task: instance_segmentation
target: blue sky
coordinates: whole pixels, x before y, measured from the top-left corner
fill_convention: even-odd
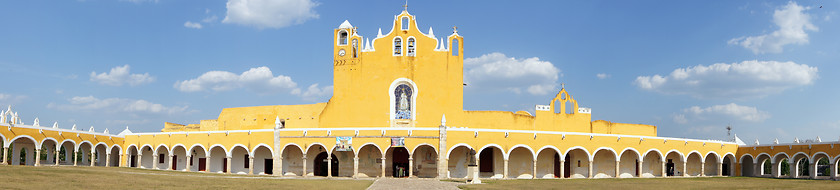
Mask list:
[[[417,16],[419,27],[425,31],[431,26],[439,36],[450,34],[454,25],[465,38],[465,109],[473,110],[533,111],[536,104],[547,104],[563,83],[582,106],[593,108],[593,120],[657,125],[661,136],[713,139],[726,139],[726,125],[731,124],[739,137],[751,144],[757,138],[765,144],[776,138],[783,142],[820,137],[832,142],[840,138],[839,88],[833,83],[840,80],[840,25],[837,1],[508,1],[409,1],[408,11]],[[215,0],[51,1],[0,1],[0,105],[5,109],[10,103],[28,125],[38,116],[43,126],[58,122],[60,127],[87,129],[92,125],[98,132],[108,128],[114,133],[128,126],[134,131],[160,131],[164,122],[195,123],[202,119],[215,119],[223,107],[300,104],[324,102],[332,95],[331,47],[333,30],[346,19],[359,28],[361,36],[375,37],[377,29],[390,30],[392,18],[403,9],[404,1],[368,1],[364,2],[291,0],[265,1]]]

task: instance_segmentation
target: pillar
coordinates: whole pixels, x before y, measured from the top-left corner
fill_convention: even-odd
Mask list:
[[[781,176],[781,172],[780,163],[776,162],[771,162],[771,177],[775,178],[779,178]],[[764,167],[759,164],[758,165],[756,168],[760,168],[759,170],[760,172],[763,168]],[[763,173],[759,173],[759,175],[763,175]]]
[[[504,159],[503,170],[504,174],[503,172],[503,177],[504,179],[508,179],[508,174],[509,168],[508,169],[509,164],[508,166],[509,161],[508,159]]]
[[[408,173],[409,173],[408,177],[410,178],[413,177],[413,157],[411,157],[411,154],[408,159],[409,163]]]
[[[565,176],[565,160],[562,160],[561,158],[560,163],[560,171],[559,178],[564,178]]]
[[[95,152],[93,147],[91,147],[90,154],[90,158],[89,163],[90,161],[90,166],[95,166]]]
[[[359,159],[356,155],[353,159],[354,160],[353,167],[353,178],[358,178],[358,169]]]
[[[788,162],[790,167],[789,166],[790,172],[790,178],[797,178],[799,177],[797,172],[798,164],[792,162]],[[793,159],[788,159],[789,161]]]
[[[830,166],[830,178],[834,180],[838,179],[837,178],[837,161],[831,161],[833,162],[829,164]]]
[[[211,160],[209,156],[209,154],[204,154],[206,155],[205,158],[206,159],[205,166],[205,171],[203,172],[208,172],[208,173],[210,172]]]
[[[54,153],[55,162],[54,165],[58,166],[60,161],[59,156],[60,149],[59,149],[57,145],[56,151]]]
[[[112,154],[108,153],[106,155],[105,167],[111,166],[110,165],[111,155]]]
[[[702,161],[701,163],[701,167],[700,176],[705,176],[705,161]]]
[[[158,154],[154,154],[153,157],[153,161],[152,159],[153,164],[152,169],[156,169],[159,167],[157,166],[158,164],[159,155]]]
[[[164,166],[168,169],[171,170],[175,170],[177,169],[176,167],[178,166],[172,167],[173,162],[175,158],[174,154],[167,155],[169,156],[169,161],[167,165],[168,166]]]
[[[35,161],[34,166],[40,166],[40,152],[41,150],[37,148],[35,150]]]
[[[534,159],[533,164],[532,177],[533,175],[532,179],[536,179],[537,177],[537,161],[538,160]]]
[[[305,154],[304,155],[302,158],[303,161],[303,165],[302,170],[303,170],[301,175],[302,177],[306,177],[307,173],[307,158]]]
[[[188,154],[187,153],[186,162],[188,162],[184,165],[186,166],[185,171],[191,171],[191,169],[193,165],[192,159],[192,155]]]
[[[668,177],[667,175],[666,166],[667,166],[665,161],[661,161],[661,177]]]
[[[119,167],[126,167],[126,165],[122,165],[125,163],[121,161],[124,157],[125,158],[124,156],[125,154],[121,152],[119,155],[119,159],[117,160],[120,160],[118,166]],[[128,160],[128,158],[125,159]]]
[[[132,160],[131,161],[132,162],[136,162],[135,164],[137,168],[143,168],[142,164],[142,160],[143,154],[139,153],[138,154],[136,161]],[[209,170],[209,161],[206,163],[208,163],[207,166]],[[128,159],[130,160],[130,158]]]
[[[278,176],[283,176],[285,171],[283,169],[283,164],[282,166],[283,160],[283,156],[279,157],[275,160],[276,165],[275,163],[274,168],[273,175]]]
[[[229,157],[226,157],[227,161],[226,168],[226,172],[224,173],[230,174],[231,172],[232,161],[232,157],[228,156]]]
[[[587,178],[592,178],[594,177],[593,172],[593,165],[592,161],[589,161],[588,164],[588,174]]]
[[[723,166],[722,167],[723,162],[717,162],[717,169],[716,176],[722,176],[722,172]],[[731,168],[733,167],[731,162],[729,167],[730,171],[730,176],[734,176],[734,172]]]
[[[248,174],[251,175],[252,175],[255,173],[253,172],[254,168],[254,158],[253,156],[249,156],[249,163],[248,167],[249,165],[249,170]]]
[[[809,175],[810,179],[816,179],[817,175],[816,168],[816,163],[814,162],[810,162],[809,165]]]
[[[328,178],[332,177],[332,171],[331,171],[332,169],[331,154],[328,154],[327,157],[327,176]],[[316,161],[317,163],[317,160]]]
[[[3,158],[2,163],[7,165],[8,164],[7,159],[8,161],[8,153],[9,155],[8,147],[4,147],[3,150],[4,151],[3,154]]]
[[[382,160],[381,163],[381,176],[379,177],[385,178],[386,171],[385,167],[386,169],[386,159],[387,158],[383,157],[380,159]]]
[[[635,177],[643,177],[640,175],[644,173],[642,169],[643,167],[643,162],[644,164],[643,160],[637,160],[638,166],[637,165],[636,170],[638,174],[639,175],[634,174]]]
[[[683,161],[682,164],[682,176],[688,176],[686,172],[687,170],[687,166],[686,168],[687,164],[687,160],[685,161]]]
[[[77,152],[75,151],[74,150],[72,154],[73,164],[74,166],[78,166]]]
[[[614,174],[615,172],[614,178],[618,178],[620,174],[620,161],[617,159],[615,162],[615,169]]]

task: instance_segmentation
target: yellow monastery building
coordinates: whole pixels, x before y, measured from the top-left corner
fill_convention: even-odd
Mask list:
[[[601,120],[592,121],[592,109],[581,107],[568,91],[561,89],[554,98],[544,100],[546,105],[535,105],[535,113],[498,111],[467,111],[463,109],[464,39],[456,30],[445,36],[436,36],[431,29],[424,33],[418,27],[415,16],[404,11],[394,17],[391,30],[371,38],[362,37],[347,20],[334,30],[334,95],[328,102],[303,105],[278,105],[222,109],[218,118],[187,125],[166,123],[161,132],[132,132],[127,129],[115,135],[107,131],[97,133],[93,127],[87,130],[40,126],[37,119],[30,125],[24,124],[10,108],[1,113],[0,136],[3,143],[3,163],[17,165],[77,165],[126,167],[220,173],[289,176],[467,178],[472,149],[481,178],[614,178],[682,176],[744,176],[836,178],[840,149],[840,142],[801,142],[746,145],[736,138],[733,142],[662,137],[657,137],[657,126],[619,123]],[[800,161],[808,161],[808,169],[798,169]],[[791,171],[781,171],[781,163],[789,163]],[[816,163],[826,158],[828,166]],[[826,167],[830,167],[830,172],[816,172]]]

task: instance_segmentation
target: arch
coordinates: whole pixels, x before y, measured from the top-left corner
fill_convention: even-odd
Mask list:
[[[268,145],[263,143],[260,143],[258,144],[251,149],[251,155],[254,155],[256,151],[259,147],[264,147],[268,149],[272,156],[273,154],[274,156],[274,152],[272,148]]]
[[[304,153],[308,153],[313,146],[320,146],[324,148],[326,152],[327,150],[327,146],[324,145],[320,143],[315,142],[317,143],[312,143],[308,145]]]
[[[108,152],[113,152],[111,151],[115,148],[117,148],[118,152],[117,150],[118,154],[120,152],[122,152],[122,147],[117,144],[113,144],[115,145],[110,146],[108,150]]]
[[[616,161],[619,160],[618,155],[612,148],[606,147],[601,147],[596,149],[593,154],[591,158],[592,166],[592,178],[611,178],[615,177],[616,171]],[[611,155],[607,153],[612,153]]]
[[[450,47],[452,54],[452,56],[459,56],[460,46],[460,44],[459,39],[455,38],[453,38],[451,42]]]
[[[614,149],[607,147],[600,147],[593,152],[596,152],[592,154],[590,160],[594,160],[594,157],[599,151],[604,150],[609,150],[613,155],[614,159],[618,160],[618,154]]]
[[[402,54],[403,41],[401,37],[399,36],[395,36],[392,41],[393,43],[392,48],[394,57],[395,56],[401,56]]]
[[[91,142],[87,140],[85,140],[81,141],[75,148],[76,148],[76,151],[78,151],[80,147],[84,145],[84,144],[88,144],[88,146],[93,147],[94,144]]]
[[[410,149],[411,155],[414,155],[417,149],[421,147],[422,146],[428,146],[432,148],[433,148],[433,149],[437,154],[438,152],[438,151],[436,147],[430,144],[426,143],[421,143],[417,145],[411,150]]]
[[[219,144],[215,144],[213,145],[208,149],[206,150],[209,152],[213,149],[217,147],[221,148],[226,154],[227,157],[227,152],[229,152],[227,148],[223,145]]]
[[[382,177],[381,169],[382,169],[381,158],[385,157],[381,148],[377,144],[373,143],[366,143],[358,147],[357,154],[353,155],[359,160],[358,173],[357,177]]]
[[[411,56],[415,56],[416,52],[416,40],[413,36],[409,36],[407,40],[406,41],[406,55]]]
[[[209,155],[209,149],[207,149],[204,145],[197,143],[193,145],[189,148],[188,152],[192,152],[194,151],[196,147],[198,147],[202,148],[203,152],[205,155]]]
[[[9,141],[10,142],[6,144],[10,144],[15,142],[15,141],[19,139],[24,138],[31,140],[31,142],[36,146],[34,147],[39,147],[41,146],[39,142],[40,141],[34,140],[36,139],[28,135],[19,135],[17,136]],[[4,145],[7,146],[9,145]]]
[[[629,151],[627,150],[634,152],[636,154],[636,158],[640,160],[642,159],[641,153],[639,153],[639,151],[631,147],[630,147],[623,149],[617,156],[617,158],[621,158],[625,152]]]
[[[673,150],[669,150],[665,155],[666,158],[668,154],[675,153],[679,155],[681,160],[679,161],[684,162],[685,162],[686,156],[682,153],[679,151],[675,149],[671,149]]]
[[[783,155],[786,157],[784,158],[791,158],[787,153],[783,152],[780,152],[776,154],[772,157],[771,162],[776,163],[779,161],[781,161],[781,159],[776,160],[778,156]]]
[[[756,163],[760,160],[756,160],[760,157],[762,157],[763,154],[765,156],[772,160],[773,162],[772,158],[774,157],[772,156],[767,153],[760,153],[754,157],[753,158],[754,160],[755,158],[754,163]]]
[[[222,173],[230,171],[229,168],[230,164],[227,158],[228,153],[228,149],[224,146],[220,144],[213,144],[208,150],[208,154],[206,155],[207,159],[206,163],[208,165],[206,169],[208,172],[215,173]]]
[[[245,150],[245,151],[249,156],[251,155],[251,151],[250,150],[247,146],[240,144],[236,144],[229,148],[231,149],[225,152],[227,153],[226,156],[231,158],[233,150],[239,147]]]
[[[564,156],[562,152],[557,148],[551,145],[547,145],[542,147],[536,151],[537,153],[535,154],[539,155],[539,153],[546,149],[551,149],[555,151],[556,153],[560,154],[561,159]]]
[[[174,153],[174,151],[177,147],[181,147],[184,148],[185,151],[187,151],[187,149],[185,145],[178,143],[179,144],[174,144],[176,145],[172,146],[172,150],[171,148],[169,153],[172,154]]]
[[[66,139],[62,141],[61,141],[60,145],[62,145],[63,147],[64,143],[69,142],[71,142],[73,146],[73,147],[75,151],[75,148],[77,145],[76,141],[75,141],[71,139]]]
[[[537,160],[537,169],[535,178],[562,178],[562,170],[561,166],[563,165],[561,161],[565,158],[562,152],[557,148],[551,145],[546,145],[537,150],[535,159]]]
[[[749,159],[755,159],[755,157],[748,153],[744,153],[746,154],[743,154],[739,160],[739,163],[744,163],[744,159],[748,156],[749,156]],[[756,160],[753,160],[753,164],[754,162]]]
[[[693,155],[691,154],[695,154],[698,155],[701,160],[705,159],[705,158],[704,154],[700,153],[699,151],[693,150],[694,151],[690,151],[686,157],[687,159],[687,157]]]
[[[1,133],[0,134],[0,138],[2,138],[2,140],[4,147],[8,147],[9,141],[6,141],[9,139],[7,138]],[[2,153],[5,154],[7,153]],[[0,155],[2,155],[1,153]]]
[[[408,16],[404,16],[400,18],[401,30],[409,30],[410,24],[410,18]]]
[[[653,152],[657,153],[659,155],[660,159],[660,160],[664,160],[665,155],[659,150],[654,148],[647,150],[642,157],[644,158],[645,157],[649,154]]]
[[[508,168],[508,175],[512,178],[526,179],[530,179],[535,178],[534,173],[534,162],[537,158],[534,151],[526,145],[520,145],[516,145],[507,152],[508,158],[505,158],[509,161]]]
[[[578,149],[584,151],[586,154],[587,159],[590,159],[587,161],[591,161],[591,156],[592,154],[585,148],[581,146],[573,146],[575,147],[568,148],[566,151],[566,155],[571,151]]]
[[[478,153],[489,147],[492,147],[497,148],[502,152],[504,160],[505,159],[507,159],[507,157],[506,153],[502,147],[500,145],[491,143],[492,144],[487,144],[483,146],[483,147],[475,151]]]
[[[750,177],[757,176],[755,173],[755,157],[749,154],[744,154],[739,160],[740,165],[741,163],[741,175],[739,176]]]
[[[685,169],[686,156],[682,153],[676,149],[672,149],[666,153],[663,162],[666,162],[666,176],[683,176],[686,170]]]
[[[157,151],[162,147],[164,147],[166,151],[167,154],[169,154],[171,150],[169,146],[165,144],[159,144],[155,149],[155,154],[159,154],[161,153]]]
[[[507,159],[509,159],[510,154],[514,149],[519,148],[524,148],[528,150],[532,157],[532,158],[536,159],[536,152],[530,147],[526,145],[522,144],[518,144],[516,145],[515,145],[507,151],[507,153],[504,158]],[[500,149],[503,150],[505,149]]]
[[[137,167],[139,166],[138,162],[140,161],[138,158],[139,153],[140,153],[137,145],[135,144],[130,144],[125,150],[126,159],[125,164],[126,167]]]
[[[284,147],[280,150],[282,154],[286,149],[286,147],[291,146],[289,145],[297,147],[300,152],[304,152],[304,148],[299,145],[295,143],[288,143],[283,146]]]
[[[469,145],[465,143],[458,143],[449,148],[449,150],[447,152],[446,158],[447,160],[450,159],[450,156],[453,150],[458,147],[465,147],[469,149],[473,149],[474,151],[474,148]]]
[[[437,171],[438,165],[437,161],[440,155],[439,154],[434,146],[425,143],[421,143],[415,147],[412,151],[411,155],[413,159],[414,165],[414,175],[418,177],[425,178],[435,178],[439,176]],[[431,164],[427,163],[431,161]]]
[[[702,169],[704,161],[704,158],[702,154],[697,151],[692,151],[690,152],[689,152],[686,158],[685,165],[685,174],[691,176],[701,176],[703,173]]]
[[[797,156],[801,155],[805,158],[808,159],[809,162],[814,162],[811,159],[811,158],[807,153],[803,152],[798,152],[794,154],[791,158],[797,158]],[[796,159],[797,162],[800,159]]]
[[[338,32],[337,41],[337,45],[347,45],[348,40],[349,36],[348,30],[342,29]]]
[[[43,145],[46,141],[50,140],[56,143],[56,146],[58,146],[58,141],[55,139],[51,137],[47,137],[45,138],[40,141],[40,145]]]
[[[132,148],[138,149],[136,144],[130,144],[125,150],[126,151],[123,153],[128,154],[131,152],[129,152],[131,149]]]
[[[409,85],[412,91],[410,99],[410,103],[411,119],[412,121],[416,120],[416,116],[418,112],[417,103],[417,97],[419,93],[419,89],[415,82],[410,79],[406,78],[396,78],[391,84],[388,91],[390,104],[389,105],[390,117],[388,118],[392,119],[396,118],[397,114],[395,106],[396,102],[396,96],[394,93],[397,87],[402,84],[406,84]]]
[[[643,161],[643,159],[638,151],[632,148],[628,147],[623,150],[618,156],[617,159],[619,166],[618,176],[614,176],[621,178],[640,177],[641,173],[640,168],[643,166],[639,166],[639,161]]]
[[[719,165],[718,164],[723,164],[723,159],[719,156],[718,156],[716,152],[712,151],[709,151],[703,160],[703,169],[702,174],[706,176],[716,176],[722,172],[723,171],[719,171],[718,167]],[[723,169],[722,165],[721,165],[721,169]]]
[[[811,156],[812,160],[816,160],[817,159],[813,159],[817,157],[817,155],[823,155],[829,159],[829,162],[834,161],[831,159],[833,159],[830,155],[824,152],[820,151],[815,153]]]
[[[704,160],[708,158],[709,155],[714,155],[716,160],[718,161],[722,161],[722,157],[719,154],[714,151],[709,151],[709,153],[708,151],[704,157],[703,156]]]
[[[655,149],[650,149],[644,153],[642,167],[639,172],[640,173],[639,177],[661,177],[665,174],[663,173],[664,169],[663,167],[665,159],[664,155],[657,149],[653,148]]]
[[[588,178],[593,176],[589,170],[591,166],[592,158],[591,154],[584,148],[580,146],[575,146],[567,149],[564,160],[564,178]],[[583,153],[585,155],[579,155]]]

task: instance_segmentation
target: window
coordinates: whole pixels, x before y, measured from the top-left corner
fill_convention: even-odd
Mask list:
[[[395,110],[395,119],[412,119],[412,106],[411,102],[413,91],[409,85],[405,84],[400,84],[395,88],[394,93],[395,102],[394,106]]]
[[[244,164],[244,168],[249,168],[249,161],[250,163],[249,155],[243,155],[244,157],[244,161],[245,159]]]
[[[164,154],[160,154],[159,157],[159,163],[164,163],[165,159],[164,157],[165,155]]]
[[[453,39],[451,44],[450,47],[452,54],[452,56],[459,56],[459,43],[458,39]]]
[[[358,55],[358,39],[353,39],[352,42],[352,52],[353,58],[356,58]]]
[[[406,17],[402,17],[401,26],[402,24],[402,30],[408,30],[409,26],[409,19],[406,15]]]
[[[402,55],[402,42],[400,38],[395,38],[394,41],[394,55],[398,55],[396,56]]]
[[[415,54],[415,39],[413,38],[409,38],[408,41],[407,51],[407,55],[412,56],[416,55]]]
[[[345,31],[343,30],[339,32],[339,45],[347,45],[347,43],[348,33]]]

